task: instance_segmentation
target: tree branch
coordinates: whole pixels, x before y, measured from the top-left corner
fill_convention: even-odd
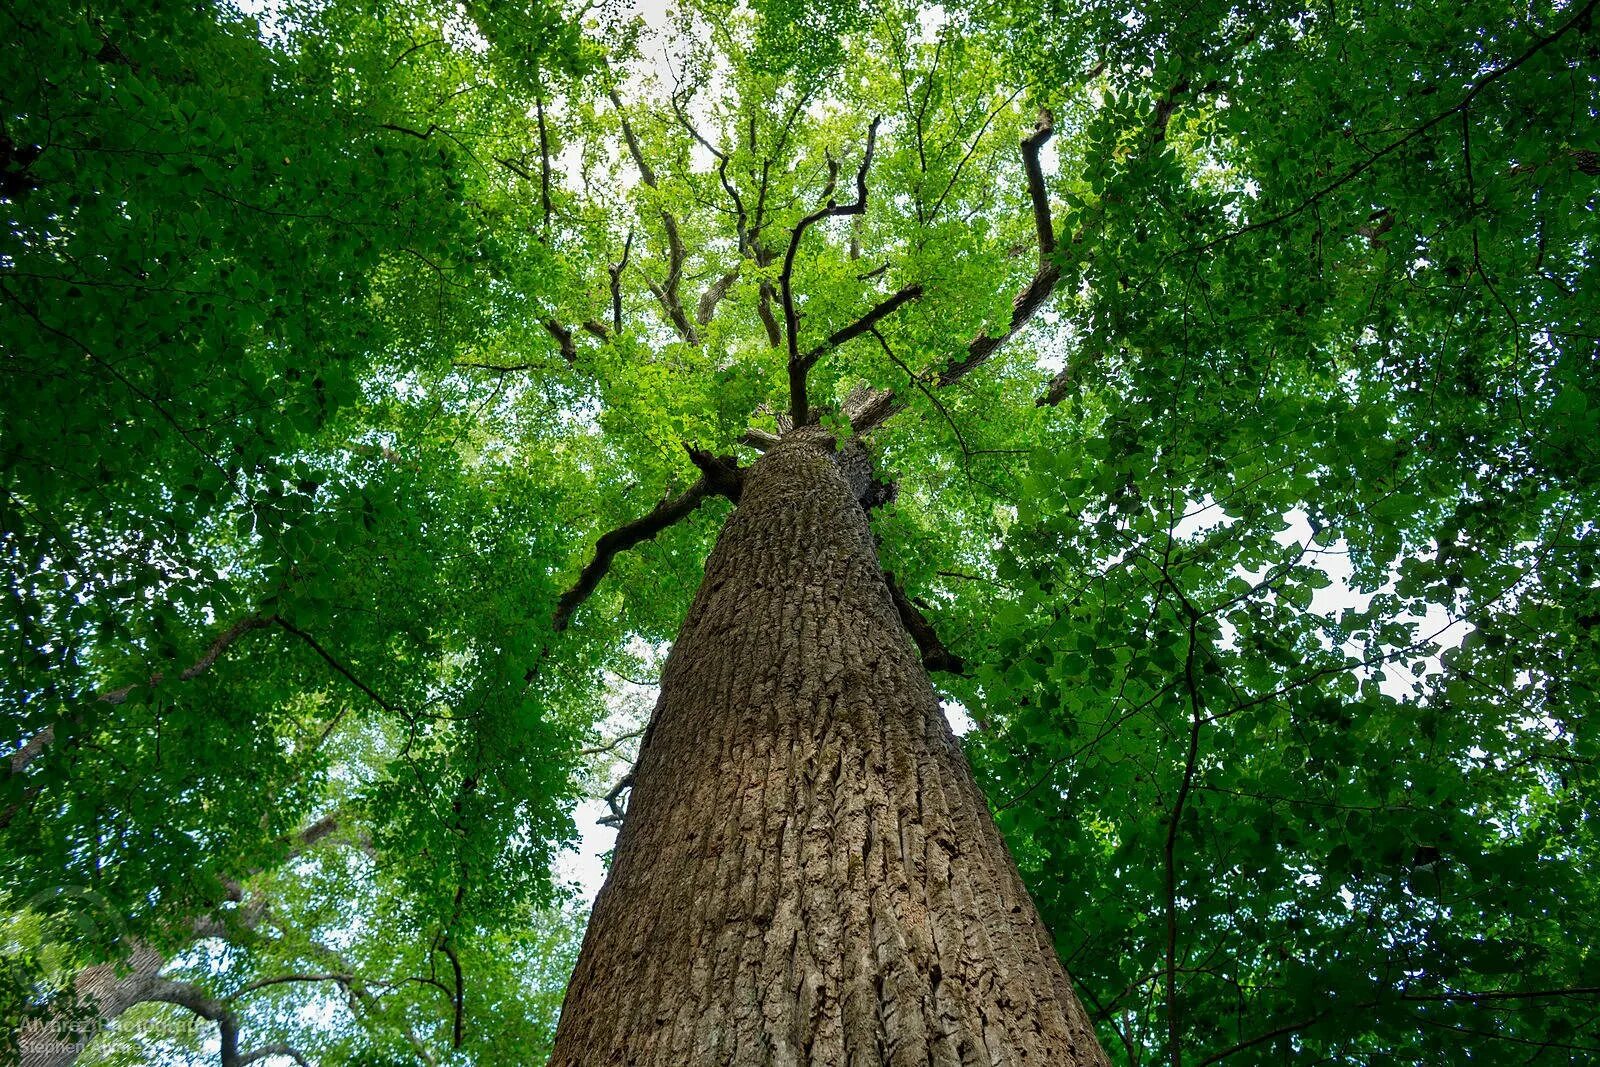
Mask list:
[[[716,308],[729,289],[739,276],[740,270],[736,267],[721,275],[708,285],[700,297],[696,311],[695,320],[702,327],[709,325],[714,317]]]
[[[830,335],[826,340],[806,354],[802,359],[804,370],[809,371],[823,355],[857,337],[874,331],[878,323],[908,302],[918,299],[924,294],[921,284],[912,284],[904,287],[876,305],[854,322]]]
[[[265,1059],[277,1056],[285,1057],[291,1059],[301,1067],[311,1067],[310,1063],[296,1048],[284,1043],[276,1043],[262,1046],[242,1055],[235,1061],[237,1067],[245,1067],[249,1064]]]
[[[555,319],[551,318],[546,320],[543,325],[546,330],[556,341],[563,359],[570,365],[575,364],[577,357],[577,352],[572,332]]]
[[[684,311],[679,293],[683,268],[687,255],[675,216],[664,208],[658,208],[668,246],[667,276],[664,282],[659,284],[647,277],[647,283],[681,338],[690,345],[699,345],[699,337],[692,322]],[[627,147],[645,185],[659,195],[660,188],[657,176],[644,157],[639,141],[615,91],[610,89],[607,96],[617,111]]]
[[[630,229],[625,240],[622,256],[618,262],[608,267],[612,310],[612,329],[614,333],[620,334],[622,330],[622,310],[621,277],[628,264],[635,231]]]
[[[883,575],[893,602],[903,624],[921,652],[923,665],[928,672],[941,671],[956,674],[963,673],[965,664],[961,657],[954,655],[945,647],[932,626],[915,603],[907,597],[891,571],[885,570]]]
[[[602,535],[596,542],[595,555],[574,584],[559,600],[553,616],[553,627],[557,632],[566,629],[575,610],[585,602],[608,571],[613,560],[618,554],[654,537],[690,514],[710,496],[720,495],[736,502],[742,486],[743,471],[732,456],[713,456],[707,452],[688,448],[690,458],[701,471],[701,477],[680,495],[663,499],[650,513]]]
[[[1053,114],[1046,108],[1041,108],[1034,131],[1020,143],[1039,251],[1038,265],[1033,276],[1014,299],[1010,321],[1004,332],[998,335],[981,334],[968,343],[966,357],[949,365],[933,379],[936,386],[948,386],[989,360],[996,351],[1032,320],[1053,292],[1060,279],[1060,269],[1050,258],[1055,249],[1054,226],[1039,156],[1043,147],[1053,135]],[[865,435],[905,406],[891,390],[883,390],[872,399],[852,421],[852,429],[857,436]]]
[[[1370,155],[1304,198],[1294,206],[1269,217],[1248,224],[1214,238],[1188,246],[1170,255],[1174,256],[1202,254],[1246,234],[1275,226],[1299,215],[1326,196],[1363,174],[1381,160],[1453,116],[1466,110],[1483,90],[1523,65],[1536,54],[1578,27],[1588,25],[1599,0],[1589,0],[1559,27],[1547,35],[1537,38],[1519,55],[1475,80],[1461,99]]]
[[[203,655],[196,662],[179,673],[179,680],[190,681],[211,667],[222,653],[245,633],[270,626],[275,620],[271,617],[258,617],[252,616],[238,621],[216,639]],[[155,673],[144,683],[135,683],[102,694],[97,697],[99,701],[115,705],[123,703],[131,692],[142,684],[153,688],[161,684],[164,675]]]
[[[273,616],[271,620],[287,632],[301,639],[329,665],[371,700],[385,710],[397,714],[401,709],[380,696],[330,653],[308,633],[279,616]]]
[[[837,165],[830,159],[830,179],[824,194],[827,198],[824,206],[803,217],[792,231],[779,279],[779,289],[787,340],[791,416],[796,427],[810,423],[810,408],[806,393],[806,378],[809,367],[801,357],[798,347],[798,330],[799,316],[794,304],[792,283],[795,259],[805,232],[809,227],[825,218],[860,215],[865,212],[868,198],[867,175],[872,161],[880,118],[875,118],[869,126],[863,158],[856,177],[857,199],[852,204],[838,205],[831,197]]]
[[[599,819],[596,823],[619,830],[625,818],[625,812],[621,805],[620,798],[622,792],[633,785],[633,772],[631,768],[628,773],[622,776],[603,799],[611,813]]]

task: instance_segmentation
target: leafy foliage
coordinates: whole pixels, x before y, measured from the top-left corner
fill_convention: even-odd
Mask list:
[[[872,516],[884,559],[968,669],[937,681],[976,723],[964,744],[1109,1052],[1120,1062],[1587,1062],[1600,1048],[1596,878],[1600,376],[1597,372],[1595,4],[1123,4],[689,3],[650,26],[615,6],[287,2],[247,15],[224,6],[56,1],[12,19],[0,56],[0,313],[9,389],[0,413],[0,525],[9,593],[0,634],[9,771],[0,781],[8,1018],[66,1016],[82,968],[155,945],[171,976],[231,1005],[252,1044],[281,1041],[322,1062],[506,1062],[540,1056],[575,946],[571,909],[550,871],[608,720],[606,678],[673,637],[726,504],[710,504],[622,557],[565,631],[550,614],[600,535],[695,483],[685,444],[727,455],[790,409],[788,310],[821,419],[844,429],[861,396],[893,398],[867,444],[899,496]],[[137,1062],[171,1009],[143,1006],[92,1047],[103,1062]]]

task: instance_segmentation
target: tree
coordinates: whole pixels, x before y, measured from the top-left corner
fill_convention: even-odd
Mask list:
[[[496,954],[560,904],[548,867],[602,737],[606,672],[632,673],[639,645],[674,647],[636,770],[610,792],[623,833],[572,984],[554,1057],[723,1058],[1096,1058],[1092,1028],[1119,1063],[1586,1061],[1600,1046],[1595,940],[1596,576],[1595,169],[1593,3],[1295,7],[1290,5],[689,3],[653,31],[611,9],[290,3],[259,23],[222,8],[68,7],[14,20],[5,53],[0,295],[13,380],[0,430],[8,600],[4,822],[9,1017],[72,1015],[74,977],[158,955],[161,982],[191,984],[256,1048],[337,1061],[539,1057],[535,1001]],[[320,1037],[287,1019],[331,983],[351,1003]],[[300,884],[310,863],[352,907],[327,917]],[[515,957],[561,966],[557,935]],[[342,830],[307,852],[297,842],[331,816]],[[956,744],[938,708],[974,724]],[[193,935],[220,913],[230,940]]]

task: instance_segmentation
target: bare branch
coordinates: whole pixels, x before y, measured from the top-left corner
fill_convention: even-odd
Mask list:
[[[452,967],[455,985],[452,997],[453,1015],[453,1048],[459,1050],[462,1046],[464,1038],[465,991],[463,968],[447,933],[441,940],[440,945]]]
[[[14,775],[22,773],[38,756],[55,741],[55,728],[53,723],[42,728],[25,742],[9,759],[9,774]]]
[[[689,455],[701,472],[701,477],[680,495],[663,499],[651,512],[601,536],[596,542],[595,555],[574,584],[560,599],[553,616],[553,628],[558,631],[566,629],[575,610],[585,602],[608,571],[612,561],[618,554],[654,537],[690,514],[709,497],[719,495],[737,501],[744,473],[732,456],[713,456],[709,453],[689,448]]]

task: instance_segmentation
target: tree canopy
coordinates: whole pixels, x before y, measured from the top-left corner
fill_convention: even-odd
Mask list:
[[[0,532],[4,569],[0,886],[6,1031],[87,1010],[74,976],[153,951],[170,986],[91,1045],[85,1062],[123,1063],[227,1049],[320,1062],[541,1063],[583,918],[556,865],[580,799],[616,791],[638,725],[619,709],[674,636],[722,518],[713,457],[744,463],[796,417],[862,437],[891,489],[871,519],[884,564],[936,638],[935,675],[995,814],[1109,1054],[1126,1064],[1590,1062],[1600,1050],[1600,720],[1591,714],[1600,688],[1600,294],[1596,274],[1600,77],[1593,0],[1388,4],[977,2],[686,0],[669,12],[615,4],[290,0],[266,4],[53,1],[7,11],[0,46]]]

